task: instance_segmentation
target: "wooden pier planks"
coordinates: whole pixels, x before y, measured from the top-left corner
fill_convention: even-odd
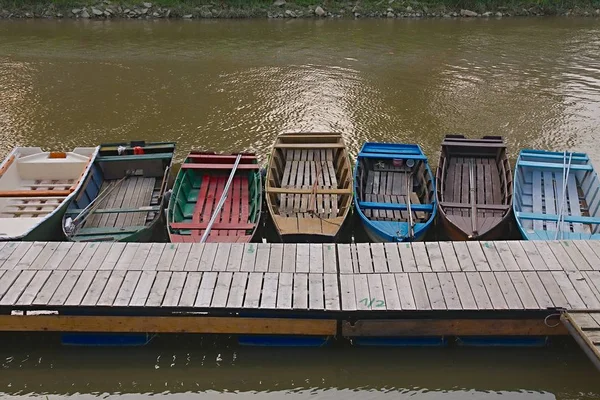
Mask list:
[[[83,243],[9,242],[0,247],[0,307],[35,307],[92,306],[227,309],[231,308],[343,311],[366,310],[388,311],[409,310],[538,310],[557,308],[573,310],[600,309],[600,246],[594,242],[557,241],[541,242],[498,241],[494,242],[446,242],[383,244],[257,244]]]

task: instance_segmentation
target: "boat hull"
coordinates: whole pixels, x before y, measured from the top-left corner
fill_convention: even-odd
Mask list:
[[[507,237],[509,231],[511,218],[512,218],[512,211],[504,217],[501,222],[481,235],[472,236],[468,233],[463,231],[448,219],[445,213],[440,212],[439,220],[446,236],[453,241],[466,241],[473,240],[477,241],[484,240],[500,240]]]
[[[384,237],[381,233],[364,223],[363,222],[363,227],[367,236],[371,242],[378,243],[383,243],[390,242],[390,240]],[[417,236],[410,238],[406,237],[398,238],[400,240],[396,240],[396,242],[409,242],[420,241],[424,240],[425,236],[427,232],[427,229],[422,230]]]

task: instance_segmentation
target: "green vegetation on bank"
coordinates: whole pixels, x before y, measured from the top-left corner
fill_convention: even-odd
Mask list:
[[[229,18],[268,17],[272,18],[341,17],[383,17],[392,18],[415,17],[449,17],[559,15],[577,15],[600,16],[600,0],[426,0],[422,1],[410,0],[363,0],[355,1],[333,0],[163,0],[0,0],[0,17],[47,17],[80,18],[171,18],[175,17],[198,18]]]

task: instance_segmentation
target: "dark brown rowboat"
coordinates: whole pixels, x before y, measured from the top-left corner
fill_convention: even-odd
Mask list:
[[[512,205],[513,190],[511,169],[507,156],[507,148],[501,136],[485,136],[480,139],[468,139],[461,135],[447,135],[441,145],[441,153],[436,176],[436,187],[440,219],[451,240],[488,240],[500,238],[507,231]]]

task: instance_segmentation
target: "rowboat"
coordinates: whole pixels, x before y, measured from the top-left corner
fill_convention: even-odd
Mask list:
[[[354,197],[356,210],[368,236],[374,242],[401,242],[421,240],[435,219],[436,211],[436,203],[433,176],[426,157],[418,145],[409,144],[365,143],[359,152],[354,171],[355,192]]]
[[[143,141],[134,141],[130,143],[116,143],[102,144],[92,166],[90,175],[84,182],[82,189],[71,201],[63,219],[63,231],[68,240],[86,242],[94,241],[123,242],[141,242],[150,240],[156,226],[162,218],[164,206],[163,201],[176,143],[168,142],[147,143]]]
[[[515,171],[514,188],[515,197],[513,207],[518,226],[524,238],[530,240],[585,239],[600,239],[598,229],[600,222],[600,181],[586,153],[556,152],[533,150],[522,150],[518,158]]]
[[[335,242],[351,209],[352,195],[352,182],[351,167],[346,147],[341,135],[337,133],[289,133],[279,135],[273,146],[266,175],[266,202],[277,233],[283,242]]]
[[[501,136],[485,136],[480,139],[468,139],[461,135],[447,135],[441,145],[441,152],[436,177],[436,189],[441,223],[451,240],[489,240],[498,239],[507,232],[511,217],[513,192],[512,183],[512,173],[507,154],[507,148]]]
[[[87,178],[91,165],[97,154],[97,148],[79,147],[70,152],[45,152],[37,147],[16,147],[0,165],[0,240],[54,240],[60,233],[59,225],[68,203],[78,193],[83,181]]]
[[[216,242],[242,243],[251,241],[259,225],[262,201],[260,168],[255,153],[221,154],[192,151],[186,158],[176,178],[168,209],[168,231],[171,242]]]

